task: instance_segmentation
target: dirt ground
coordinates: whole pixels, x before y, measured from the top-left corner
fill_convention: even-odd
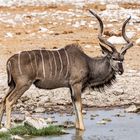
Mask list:
[[[97,38],[98,32],[98,24],[95,19],[89,13],[87,9],[93,9],[99,13],[106,10],[106,5],[97,3],[92,4],[88,4],[84,3],[86,4],[81,8],[74,5],[68,4],[64,4],[56,5],[54,4],[46,6],[27,6],[15,7],[17,6],[9,7],[0,7],[0,60],[1,58],[0,65],[0,75],[2,75],[6,78],[6,62],[8,58],[14,54],[24,50],[30,50],[44,48],[50,49],[55,48],[59,48],[63,47],[68,44],[75,43],[79,43],[83,49],[88,55],[93,57],[96,56],[100,56],[101,54],[100,48],[98,46],[99,42]],[[139,24],[138,22],[134,22],[131,26],[127,25],[127,30],[135,32],[135,34],[131,40],[134,42],[134,46],[126,53],[125,60],[125,70],[133,70],[140,71],[140,46],[135,45],[135,41],[140,37],[140,31],[136,28]],[[105,31],[106,37],[109,38],[111,34],[117,35],[121,35],[121,29],[124,19],[121,18],[119,22],[112,22],[106,18],[103,17],[104,25],[111,24],[114,26],[106,26]],[[136,4],[131,4],[127,3],[125,4],[118,5],[126,9],[136,9],[140,8],[140,5]],[[115,47],[119,50],[122,46],[118,45]],[[6,85],[6,80],[1,78],[1,84],[3,79]],[[79,21],[81,24],[81,26],[78,26]]]
[[[36,6],[37,7],[32,6],[14,7],[1,7],[0,10],[1,18],[3,18],[0,23],[0,47],[1,45],[0,56],[2,61],[0,67],[1,67],[0,72],[5,72],[5,61],[12,55],[20,51],[44,48],[59,48],[72,43],[78,43],[82,46],[84,50],[88,55],[93,56],[101,55],[100,48],[97,47],[99,42],[97,38],[98,28],[91,28],[86,25],[81,26],[77,28],[72,27],[70,24],[67,24],[67,21],[71,21],[71,23],[77,21],[84,20],[88,22],[95,21],[97,20],[91,17],[87,9],[91,8],[97,11],[105,10],[105,5],[92,4],[88,4],[83,7],[80,12],[85,14],[75,17],[65,17],[65,15],[60,19],[56,16],[51,17],[51,13],[49,16],[42,15],[40,16],[39,14],[44,12],[45,13],[67,12],[71,10],[76,11],[77,10],[76,6],[71,5],[65,5]],[[127,64],[129,69],[140,69],[140,47],[135,45],[126,55],[125,62]],[[115,22],[113,24],[116,30],[116,34],[122,33],[119,28],[121,28],[122,24]],[[136,36],[134,36],[132,40],[135,42],[136,39],[140,37],[140,31],[137,31]],[[107,27],[104,31],[112,33],[112,29]],[[50,32],[41,31],[41,27],[45,28],[50,30]],[[104,23],[105,25],[110,23],[110,21],[105,21]],[[87,45],[93,46],[89,48],[83,47]],[[36,15],[30,14],[32,13],[36,13]],[[127,7],[127,4],[125,4],[124,7]],[[129,3],[127,8],[130,8]],[[139,6],[139,5],[136,5],[136,9]],[[131,29],[136,32],[136,29]],[[12,23],[12,19],[14,22],[16,23]],[[129,25],[127,28],[130,29]],[[135,5],[131,7],[134,8]],[[119,48],[121,46],[116,46]],[[123,19],[122,22],[123,24]]]

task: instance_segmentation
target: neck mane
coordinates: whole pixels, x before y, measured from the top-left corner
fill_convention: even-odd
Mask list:
[[[115,72],[112,68],[110,64],[109,59],[106,57],[101,57],[97,58],[92,58],[90,59],[89,68],[90,70],[88,82],[88,86],[92,88],[93,90],[104,91],[105,86],[106,87],[110,87],[113,83],[114,81],[115,83],[116,76]]]

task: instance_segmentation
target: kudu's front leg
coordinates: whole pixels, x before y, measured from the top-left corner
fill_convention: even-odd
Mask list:
[[[82,88],[81,84],[76,84],[72,86],[71,87],[71,96],[73,105],[75,110],[76,120],[76,128],[82,130],[86,129],[84,127],[82,112],[82,107],[81,92],[81,86]]]

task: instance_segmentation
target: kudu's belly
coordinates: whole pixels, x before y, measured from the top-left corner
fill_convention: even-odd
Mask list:
[[[60,80],[60,81],[55,80],[57,81],[51,80],[36,80],[34,83],[35,86],[42,89],[53,89],[63,87],[68,87],[68,81],[64,81]]]

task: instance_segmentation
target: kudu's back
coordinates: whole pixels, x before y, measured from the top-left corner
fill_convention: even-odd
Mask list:
[[[88,56],[81,50],[79,46],[75,44],[70,44],[72,45],[67,45],[66,47],[56,50],[47,50],[45,49],[28,51],[24,51],[12,56],[8,61],[7,64],[8,71],[10,71],[10,76],[7,76],[16,83],[16,80],[20,79],[25,80],[23,79],[29,80],[33,83],[39,88],[48,89],[52,89],[62,87],[69,87],[69,86],[79,82],[80,81],[85,80],[88,73],[88,67],[87,60]],[[10,84],[10,79],[9,82]]]

